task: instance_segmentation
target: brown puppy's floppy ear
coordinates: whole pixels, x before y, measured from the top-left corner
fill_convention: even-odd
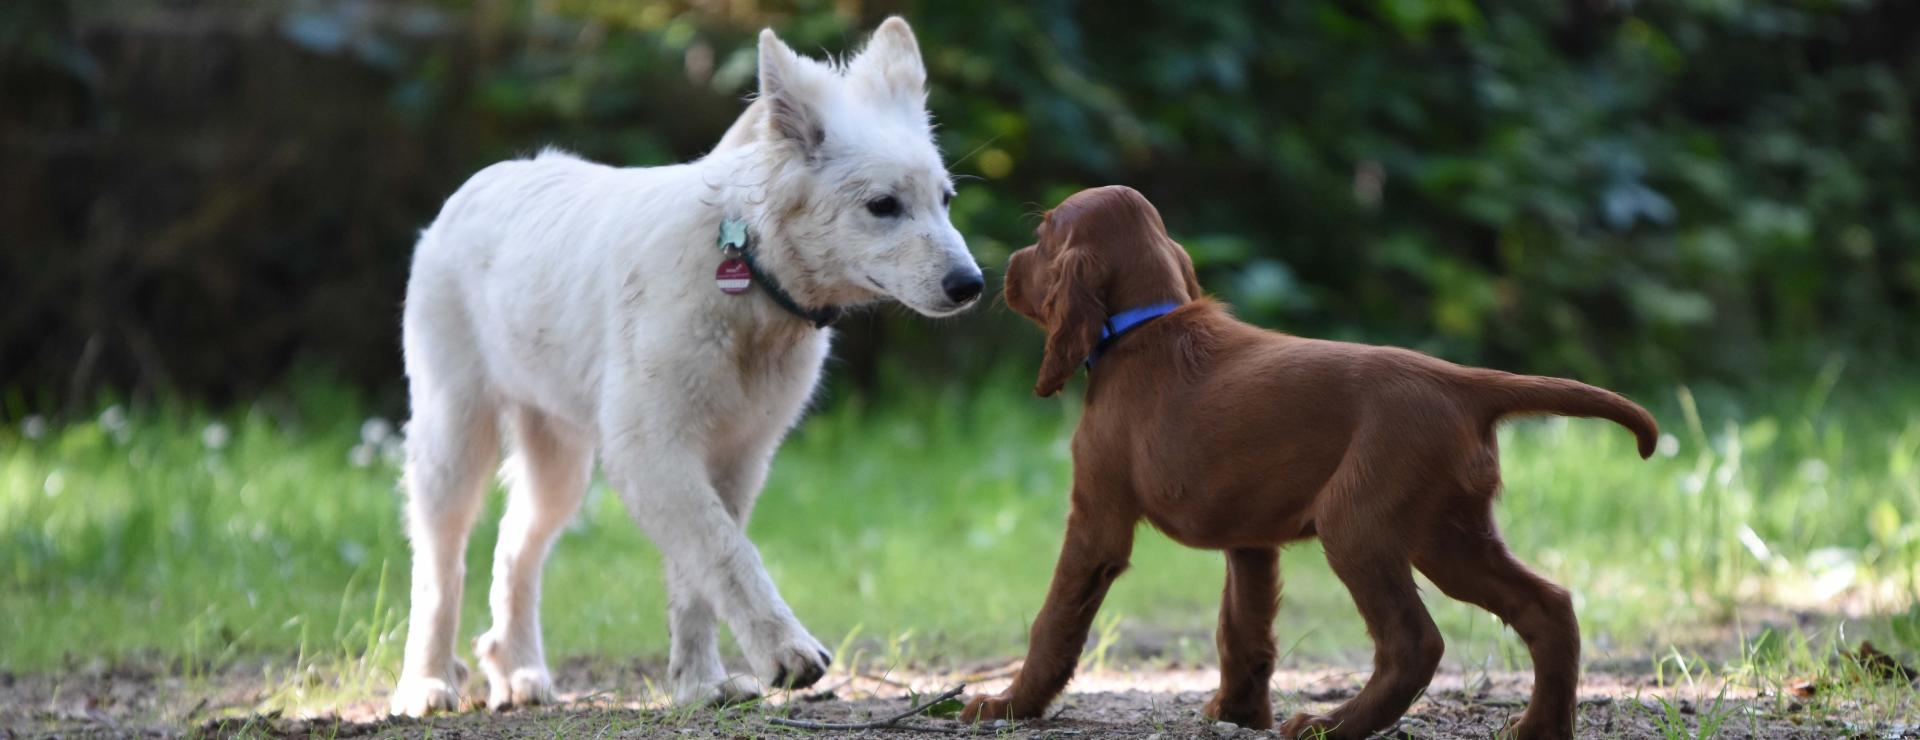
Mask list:
[[[1177,266],[1182,275],[1189,300],[1198,300],[1205,296],[1197,280],[1197,275],[1191,257],[1183,246],[1169,239],[1166,244],[1175,256]]]
[[[1048,325],[1045,354],[1034,390],[1037,396],[1046,397],[1057,393],[1084,363],[1099,339],[1101,327],[1106,318],[1106,309],[1099,297],[1104,278],[1104,268],[1087,250],[1068,248],[1057,258],[1052,285],[1042,302],[1041,313]]]

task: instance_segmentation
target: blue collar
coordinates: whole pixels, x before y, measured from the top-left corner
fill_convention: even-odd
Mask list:
[[[1175,301],[1164,301],[1144,306],[1125,310],[1111,316],[1103,323],[1100,338],[1094,347],[1091,354],[1083,363],[1090,370],[1096,360],[1114,343],[1125,334],[1147,322],[1171,312],[1181,305]]]

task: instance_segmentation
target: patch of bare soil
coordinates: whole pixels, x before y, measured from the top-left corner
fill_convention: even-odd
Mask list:
[[[1045,720],[971,729],[943,717],[916,717],[895,727],[837,732],[791,729],[770,722],[777,717],[836,724],[884,719],[957,684],[967,683],[969,693],[998,691],[1008,683],[1012,666],[945,672],[850,676],[832,673],[812,691],[780,694],[752,706],[700,711],[665,707],[652,687],[663,672],[657,663],[602,665],[576,661],[559,669],[562,705],[493,714],[481,708],[419,720],[384,718],[380,697],[327,701],[286,686],[266,686],[258,679],[268,671],[231,668],[212,676],[192,679],[129,668],[92,668],[48,675],[0,675],[0,737],[459,737],[463,738],[576,737],[876,737],[959,734],[1017,738],[1256,738],[1274,735],[1210,722],[1198,714],[1218,678],[1212,670],[1152,668],[1094,671],[1080,677]],[[1849,711],[1845,703],[1813,702],[1731,686],[1661,689],[1646,675],[1592,671],[1583,677],[1578,732],[1581,737],[1626,738],[1710,735],[1729,738],[1920,738],[1920,729],[1868,711]],[[1493,738],[1524,706],[1531,677],[1521,674],[1444,672],[1386,738]],[[1275,714],[1282,719],[1297,711],[1326,711],[1357,692],[1365,670],[1291,669],[1274,677]],[[467,688],[471,696],[484,690],[477,682]]]

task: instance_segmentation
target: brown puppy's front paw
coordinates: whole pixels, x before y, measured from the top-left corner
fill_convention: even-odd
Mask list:
[[[1278,733],[1280,737],[1301,740],[1319,740],[1346,737],[1338,732],[1340,723],[1329,716],[1304,713],[1297,713],[1280,726]]]
[[[1535,719],[1535,712],[1528,711],[1508,722],[1503,737],[1513,740],[1570,740],[1574,737],[1573,722],[1569,719],[1563,721],[1558,719],[1545,720]]]
[[[1260,703],[1255,706],[1224,706],[1222,693],[1216,692],[1203,709],[1203,715],[1211,720],[1227,722],[1253,730],[1266,730],[1274,725],[1271,704]]]
[[[1016,707],[1008,694],[992,695],[979,695],[970,699],[960,715],[960,721],[964,723],[990,722],[1003,719],[1010,720],[1034,719],[1040,716],[1045,707],[1028,708]]]

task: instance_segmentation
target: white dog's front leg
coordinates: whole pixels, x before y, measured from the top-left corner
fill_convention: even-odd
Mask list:
[[[668,563],[669,621],[671,644],[669,683],[676,703],[683,705],[727,705],[758,698],[761,688],[751,676],[729,676],[720,657],[715,616],[711,605],[685,571]],[[743,530],[766,477],[768,465],[778,435],[769,435],[769,439],[756,441],[759,446],[745,449],[727,465],[721,465],[713,481],[722,502],[737,527]]]
[[[670,646],[669,685],[675,704],[691,706],[731,705],[761,696],[760,684],[751,676],[729,676],[721,659],[717,637],[717,626],[713,608],[686,570],[670,560],[667,564]]]
[[[756,676],[771,687],[798,688],[811,685],[823,675],[831,660],[827,649],[800,624],[767,575],[757,551],[725,507],[699,461],[704,457],[697,451],[648,448],[628,444],[618,451],[608,450],[608,471],[638,523],[663,553],[674,582],[688,586],[714,608],[733,631]],[[698,644],[698,630],[693,628],[686,650],[692,659],[704,659],[705,646]],[[701,612],[695,607],[680,614],[684,629],[697,627]],[[682,649],[676,636],[676,658]]]

